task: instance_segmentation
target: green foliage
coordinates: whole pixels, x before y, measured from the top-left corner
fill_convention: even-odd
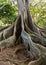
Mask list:
[[[34,5],[31,5],[30,3],[30,11],[32,15],[32,16],[34,19],[34,20],[39,26],[44,27],[46,26],[46,2],[40,2],[42,3],[38,3]]]
[[[0,0],[0,20],[1,20],[3,24],[9,24],[13,23],[16,19],[18,15],[18,6],[17,5],[13,6],[12,6],[11,2],[9,2],[6,0]],[[41,2],[40,0],[40,2],[35,4],[35,5],[30,4],[30,11],[34,20],[38,25],[38,26],[45,27],[46,25],[46,2]]]
[[[0,0],[0,5],[3,4],[4,4],[8,1],[6,0]]]
[[[17,9],[18,11],[17,4],[14,8],[11,4],[12,3],[4,3],[4,0],[0,1],[2,2],[3,1],[2,5],[1,3],[0,6],[0,20],[5,24],[9,24],[13,23],[16,19],[18,15]],[[5,1],[6,1],[7,0],[5,0]]]

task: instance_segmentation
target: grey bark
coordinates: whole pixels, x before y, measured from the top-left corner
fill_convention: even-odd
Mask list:
[[[34,22],[32,22],[32,19],[30,18],[30,14],[28,8],[29,8],[27,3],[28,3],[28,0],[18,0],[18,6],[19,6],[19,16],[18,19],[16,20],[16,23],[12,24],[10,27],[7,28],[7,29],[2,30],[2,32],[0,33],[0,49],[2,47],[4,48],[4,47],[9,47],[12,46],[17,43],[15,43],[19,39],[20,36],[22,39],[21,41],[22,41],[22,43],[26,48],[27,49],[29,56],[33,59],[35,58],[35,59],[42,58],[42,59],[40,59],[41,61],[43,60],[43,57],[46,63],[46,47],[43,47],[42,45],[39,44],[39,45],[35,44],[31,39],[30,36],[25,30],[24,25],[26,26],[27,25],[27,27],[26,28],[29,27],[29,29],[31,29],[34,32],[38,33],[38,34],[40,34],[38,29],[35,27]],[[37,62],[37,60],[35,64],[37,65],[36,63],[40,62],[40,61]],[[7,36],[7,34],[9,35]],[[20,3],[22,3],[20,4]],[[25,24],[27,24],[25,25]],[[31,20],[31,21],[30,20]],[[34,28],[35,28],[35,29]],[[8,34],[9,33],[9,34]],[[19,41],[20,41],[20,40]]]

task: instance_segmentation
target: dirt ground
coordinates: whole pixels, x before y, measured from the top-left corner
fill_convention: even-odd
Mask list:
[[[32,60],[29,58],[29,54],[28,56],[26,49],[21,45],[17,45],[17,46],[9,48],[2,49],[0,52],[0,65],[28,65],[28,63]]]

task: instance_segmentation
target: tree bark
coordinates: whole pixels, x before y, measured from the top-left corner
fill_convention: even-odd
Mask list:
[[[12,24],[12,25],[9,26],[9,27],[6,27],[7,28],[1,29],[1,32],[0,32],[0,48],[2,48],[2,47],[5,48],[5,47],[10,47],[10,46],[13,46],[16,45],[16,42],[18,44],[19,43],[20,44],[21,43],[22,45],[24,45],[31,59],[39,59],[34,62],[33,62],[34,64],[31,63],[31,64],[28,65],[31,65],[32,64],[32,65],[35,65],[36,64],[37,65],[37,63],[40,63],[41,64],[43,62],[43,57],[46,63],[46,47],[42,46],[44,42],[46,43],[46,40],[44,39],[44,42],[42,41],[43,39],[41,36],[40,32],[39,32],[39,29],[35,25],[34,22],[32,21],[32,18],[31,19],[30,12],[29,12],[29,4],[28,4],[28,0],[18,0],[18,14],[19,15],[18,18],[15,23]],[[29,31],[31,32],[32,31],[34,32],[35,35],[36,35],[37,39],[40,39],[40,41],[42,41],[42,45],[34,43],[31,39],[30,35],[27,32],[29,32]],[[42,62],[40,63],[40,60],[41,60]],[[38,35],[38,38],[37,35]],[[20,3],[22,3],[20,4]],[[42,39],[42,40],[41,40]],[[36,40],[37,41],[37,40]],[[45,45],[46,45],[46,44]],[[40,58],[40,59],[39,58]],[[42,59],[41,59],[42,58]],[[39,64],[38,65],[39,65]]]

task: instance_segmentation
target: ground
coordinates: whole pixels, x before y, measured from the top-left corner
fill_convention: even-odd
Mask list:
[[[27,55],[26,49],[23,48],[22,45],[17,45],[17,46],[9,48],[2,49],[2,51],[0,51],[0,65],[27,65],[31,60],[29,57],[29,55]],[[20,49],[19,50],[19,48],[20,48]]]

